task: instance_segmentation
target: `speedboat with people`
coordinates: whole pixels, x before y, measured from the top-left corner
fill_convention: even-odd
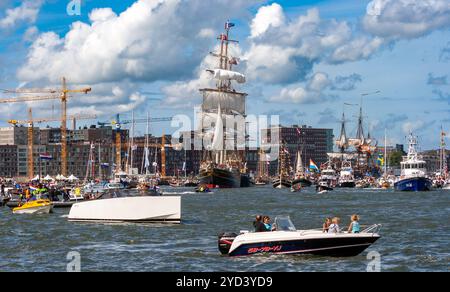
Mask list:
[[[48,214],[52,212],[53,208],[52,202],[49,200],[39,199],[37,200],[29,201],[22,205],[15,208],[13,208],[13,214]]]
[[[100,197],[95,200],[90,200],[74,204],[71,209],[68,217],[68,221],[81,222],[127,223],[181,223],[181,197],[177,196],[164,197],[160,196],[132,195],[126,192],[119,192],[105,192]]]
[[[223,233],[219,235],[218,244],[219,251],[224,255],[233,256],[246,256],[264,253],[273,254],[307,254],[336,257],[346,257],[357,256],[377,241],[381,237],[379,233],[381,225],[376,224],[366,228],[359,233],[350,233],[346,232],[336,233],[324,233],[322,229],[302,230],[297,230],[289,216],[278,216],[275,220],[275,227],[274,231],[264,232],[255,232],[241,231],[240,234],[232,233]]]
[[[413,192],[430,191],[432,188],[432,181],[427,177],[426,162],[422,158],[416,151],[417,142],[417,138],[410,132],[409,139],[409,147],[407,156],[402,159],[404,160],[400,163],[401,165],[401,175],[398,181],[394,183],[395,190],[400,191],[408,191]]]

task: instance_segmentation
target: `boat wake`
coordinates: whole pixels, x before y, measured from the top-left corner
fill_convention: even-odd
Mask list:
[[[183,192],[163,192],[163,195],[168,195],[166,196],[175,195],[190,195],[199,194],[199,193],[191,191],[187,191]],[[207,194],[214,194],[214,192],[210,192]]]

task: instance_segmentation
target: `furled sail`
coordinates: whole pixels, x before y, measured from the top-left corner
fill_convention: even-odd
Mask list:
[[[203,90],[203,99],[202,108],[203,112],[211,112],[216,113],[219,106],[223,109],[227,109],[223,112],[226,114],[231,114],[229,113],[244,115],[245,113],[245,104],[246,96],[245,94],[230,92],[225,92],[213,90]]]
[[[219,105],[216,123],[215,125],[214,138],[211,145],[211,150],[218,151],[224,150],[223,149],[223,135],[223,122],[222,118],[220,105]]]
[[[298,151],[297,156],[296,173],[297,176],[303,176],[304,174],[303,163],[301,153],[302,152]]]
[[[218,80],[226,81],[227,80],[233,80],[237,82],[238,83],[242,84],[246,82],[246,76],[238,72],[221,69],[216,69],[212,71],[215,79]]]

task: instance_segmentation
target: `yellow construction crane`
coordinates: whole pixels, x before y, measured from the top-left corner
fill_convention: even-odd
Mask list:
[[[49,122],[56,122],[60,120],[59,118],[47,118],[33,119],[32,114],[32,109],[30,108],[28,112],[28,120],[8,120],[8,123],[14,126],[28,124],[28,135],[27,139],[28,145],[28,174],[30,178],[34,178],[34,153],[33,149],[34,143],[34,124]],[[98,117],[95,115],[73,115],[68,118],[74,120],[86,120],[95,119]]]
[[[51,94],[46,96],[25,96],[8,99],[0,99],[0,103],[13,103],[20,102],[41,101],[46,100],[61,99],[61,166],[61,171],[62,175],[67,176],[67,101],[69,93],[82,93],[86,94],[91,92],[91,88],[71,89],[67,88],[66,78],[62,77],[62,88],[58,89],[46,89],[36,88],[28,89],[8,90],[4,90],[4,93],[11,93],[40,94]]]

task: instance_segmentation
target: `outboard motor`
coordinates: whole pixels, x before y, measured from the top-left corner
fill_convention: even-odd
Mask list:
[[[232,233],[227,232],[219,234],[218,239],[218,247],[220,252],[224,255],[228,254],[229,251],[234,240],[238,235],[236,233]]]

